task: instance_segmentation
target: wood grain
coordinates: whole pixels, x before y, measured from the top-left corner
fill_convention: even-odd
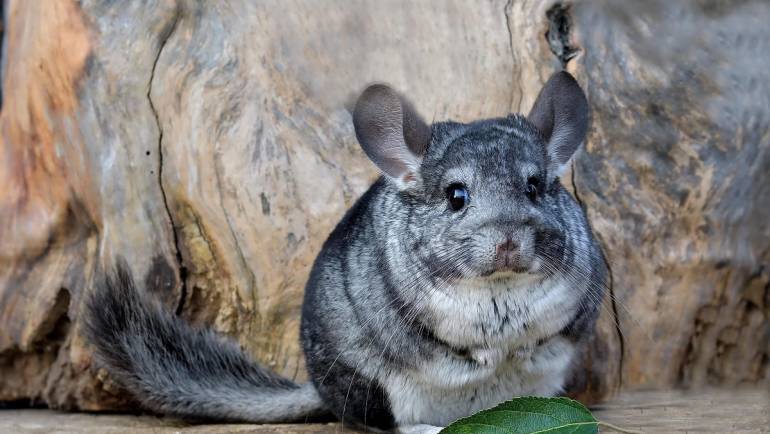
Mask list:
[[[696,393],[679,390],[624,392],[605,404],[590,409],[597,419],[630,430],[637,430],[647,433],[696,432],[735,433],[770,433],[770,394],[766,390],[752,389],[709,389]],[[47,433],[121,433],[125,432],[165,434],[178,433],[252,433],[256,434],[353,433],[358,432],[338,424],[257,425],[247,424],[219,424],[189,425],[174,419],[145,416],[78,414],[68,414],[44,410],[0,410],[0,431],[22,434]],[[602,427],[599,432],[616,432]]]
[[[647,387],[766,384],[770,375],[770,232],[770,147],[767,68],[752,60],[767,34],[758,17],[768,16],[768,5],[756,1],[729,8],[699,3],[625,9],[598,0],[566,4],[549,1],[327,1],[204,2],[167,0],[153,2],[61,1],[44,8],[40,2],[7,1],[0,153],[0,401],[43,402],[55,408],[98,410],[136,408],[130,398],[91,364],[90,351],[80,334],[80,305],[94,278],[120,255],[167,306],[197,325],[208,325],[237,339],[249,354],[282,374],[301,381],[305,376],[297,336],[302,292],[312,261],[333,225],[378,174],[356,144],[348,108],[354,94],[371,81],[387,81],[410,97],[429,120],[467,120],[527,110],[550,73],[563,67],[575,74],[588,93],[594,115],[588,141],[563,182],[584,205],[605,247],[612,270],[612,298],[605,299],[599,328],[575,383],[583,400],[595,401],[613,391]]]

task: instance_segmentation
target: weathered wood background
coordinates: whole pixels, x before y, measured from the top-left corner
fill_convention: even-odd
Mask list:
[[[584,1],[573,4],[534,0],[467,1],[156,1],[58,0],[54,2],[10,0],[5,3],[0,158],[0,401],[43,402],[56,408],[113,409],[132,406],[104,373],[92,368],[89,349],[80,334],[80,305],[99,268],[121,254],[170,307],[191,321],[237,337],[245,349],[276,370],[295,379],[304,377],[297,332],[303,287],[313,259],[329,230],[377,174],[357,146],[346,104],[369,81],[387,81],[408,95],[427,118],[466,120],[528,110],[546,77],[563,67],[574,73],[587,92],[594,112],[588,140],[564,182],[584,205],[607,251],[612,271],[612,300],[607,299],[592,353],[586,359],[585,396],[594,398],[614,389],[707,385],[770,384],[770,80],[766,55],[770,6],[764,1],[620,2]]]

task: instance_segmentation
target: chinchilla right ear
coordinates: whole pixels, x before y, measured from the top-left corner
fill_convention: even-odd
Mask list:
[[[584,139],[587,131],[588,125],[589,106],[584,93],[575,79],[568,72],[562,71],[552,75],[541,90],[527,118],[539,129],[546,141],[546,152],[548,156],[548,177],[550,181],[561,174]]]
[[[431,129],[415,111],[410,103],[390,87],[382,83],[368,86],[357,100],[353,114],[353,121],[357,138],[362,148],[367,155],[387,177],[394,181],[400,189],[405,190],[415,185],[418,181],[418,170],[428,145],[431,135]]]

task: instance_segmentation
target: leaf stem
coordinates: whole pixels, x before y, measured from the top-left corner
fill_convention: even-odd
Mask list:
[[[601,421],[597,421],[598,425],[609,429],[618,432],[626,434],[643,434],[643,432],[642,431],[626,429],[617,426],[610,423],[605,422]]]

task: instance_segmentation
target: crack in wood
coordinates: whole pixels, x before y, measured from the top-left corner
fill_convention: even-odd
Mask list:
[[[513,0],[508,0],[504,7],[503,11],[506,23],[506,27],[508,34],[508,44],[511,58],[513,63],[517,59],[514,53],[513,40],[513,35],[511,27],[510,19],[510,15],[513,4]],[[514,97],[514,92],[512,91],[510,95],[510,98],[508,106],[508,111],[513,111]],[[523,97],[523,93],[520,88],[520,98]],[[515,68],[515,62],[512,66]]]
[[[153,83],[155,77],[157,65],[164,48],[177,27],[181,14],[181,10],[178,4],[177,4],[170,22],[166,25],[160,33],[160,40],[158,50],[151,69],[148,85],[147,98],[155,120],[159,132],[158,141],[158,182],[164,206],[171,225],[172,235],[180,282],[180,296],[175,311],[178,315],[182,311],[187,294],[187,289],[186,285],[187,277],[187,270],[185,266],[180,247],[180,241],[177,232],[177,226],[170,208],[167,195],[163,183],[163,128],[160,120],[159,115],[151,96]]]
[[[606,252],[607,251],[606,244],[597,233],[597,238],[602,248],[602,258],[608,273],[608,278],[607,289],[609,294],[613,319],[613,323],[619,346],[618,369],[617,375],[618,381],[617,389],[622,388],[623,382],[623,372],[625,348],[625,341],[620,324],[619,315],[614,285],[614,276],[612,267]],[[576,179],[576,165],[574,159],[571,164],[570,182],[573,195],[584,213],[587,213],[587,208],[578,191]]]

